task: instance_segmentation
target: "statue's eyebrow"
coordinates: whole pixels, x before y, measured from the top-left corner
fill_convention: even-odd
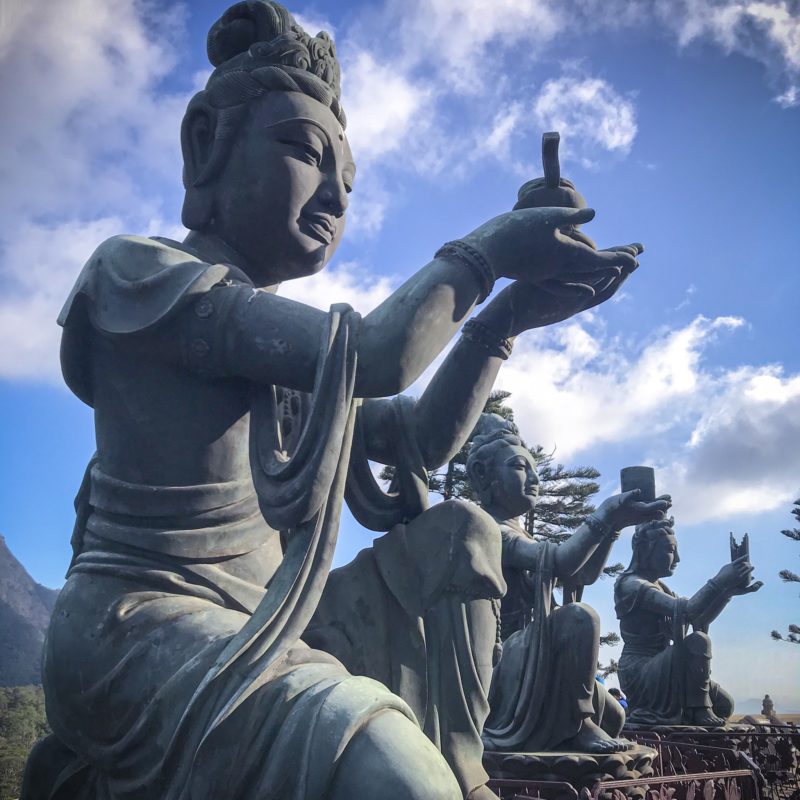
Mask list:
[[[329,147],[333,147],[333,144],[327,130],[317,121],[310,118],[302,117],[292,117],[276,121],[276,122],[263,126],[263,130],[267,130],[273,128],[285,125],[291,123],[304,123],[312,125],[321,131],[325,138]]]

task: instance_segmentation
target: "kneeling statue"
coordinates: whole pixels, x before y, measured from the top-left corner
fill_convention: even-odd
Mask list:
[[[489,697],[490,709],[483,736],[487,750],[537,752],[552,750],[601,754],[628,749],[630,742],[617,738],[626,719],[623,709],[595,679],[600,635],[599,615],[590,606],[576,601],[554,608],[553,593],[558,579],[567,584],[589,584],[598,578],[621,527],[663,517],[671,502],[666,496],[649,503],[638,502],[638,490],[609,498],[562,544],[536,540],[518,524],[518,517],[535,507],[539,483],[535,462],[513,427],[496,415],[485,415],[479,433],[473,439],[467,463],[467,474],[480,499],[481,505],[501,527],[503,577],[509,589],[501,603],[501,621],[504,637],[503,654],[493,674]]]
[[[762,582],[751,582],[753,568],[745,554],[726,565],[690,598],[676,596],[660,579],[672,575],[680,559],[671,519],[656,521],[639,526],[633,536],[633,553],[630,565],[619,577],[615,586],[615,604],[624,646],[619,665],[619,682],[629,701],[628,722],[640,725],[694,725],[706,727],[721,727],[733,713],[734,702],[732,696],[710,678],[712,651],[707,628],[726,606],[732,597],[757,591]],[[687,635],[690,624],[694,631]]]

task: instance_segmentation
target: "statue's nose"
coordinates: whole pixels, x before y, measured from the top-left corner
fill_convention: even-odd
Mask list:
[[[331,180],[326,182],[319,190],[318,197],[323,206],[337,216],[341,216],[348,207],[348,200],[347,193],[341,181],[335,181]]]

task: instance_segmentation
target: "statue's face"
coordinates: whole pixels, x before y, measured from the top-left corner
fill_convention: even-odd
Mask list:
[[[494,509],[503,511],[509,519],[527,512],[535,506],[539,489],[539,479],[534,459],[523,446],[507,444],[495,452],[488,476]]]
[[[239,130],[215,189],[213,231],[245,257],[251,279],[260,286],[313,274],[323,268],[336,249],[343,235],[348,194],[354,181],[355,168],[349,146],[339,122],[329,108],[302,93],[292,92],[270,92],[251,103],[248,116]]]
[[[667,577],[673,574],[677,565],[680,561],[676,540],[673,535],[664,535],[658,537],[653,546],[650,557],[650,565],[652,573],[660,577]]]

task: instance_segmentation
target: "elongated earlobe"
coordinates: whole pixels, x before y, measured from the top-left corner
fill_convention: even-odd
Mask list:
[[[214,194],[213,185],[206,184],[198,187],[191,187],[186,190],[182,211],[182,222],[185,227],[191,230],[201,231],[209,226],[213,218]]]
[[[213,205],[214,199],[213,182],[205,180],[214,149],[215,117],[197,96],[190,104],[182,123],[181,134],[181,143],[184,161],[183,181],[186,192],[182,212],[182,221],[184,226],[192,230],[202,230],[209,225],[213,217]]]

